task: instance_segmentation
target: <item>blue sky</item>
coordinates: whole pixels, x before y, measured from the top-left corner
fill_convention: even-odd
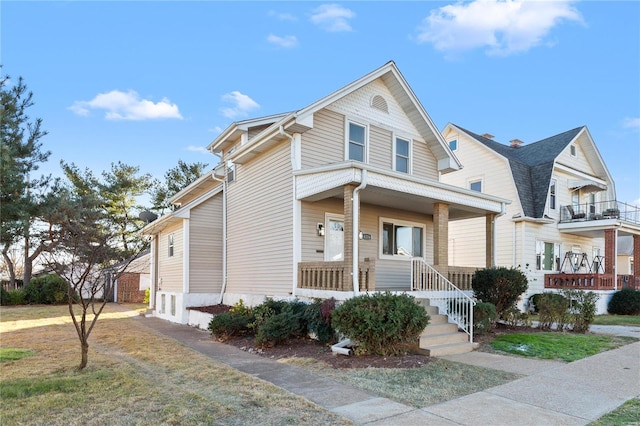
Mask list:
[[[34,94],[35,105],[29,115],[42,118],[49,134],[41,141],[53,153],[41,172],[60,174],[60,158],[99,173],[110,168],[112,162],[123,161],[159,178],[179,161],[217,163],[217,158],[203,149],[233,121],[301,109],[393,59],[439,129],[451,122],[480,134],[491,133],[503,144],[516,137],[528,143],[586,124],[615,181],[619,200],[640,205],[640,1],[559,1],[384,2],[245,2],[92,1],[40,2],[3,0],[0,4],[2,73],[15,78],[21,75]]]

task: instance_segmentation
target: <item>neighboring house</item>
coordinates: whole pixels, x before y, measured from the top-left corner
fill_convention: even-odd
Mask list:
[[[618,239],[617,263],[618,267],[618,274],[620,275],[629,277],[634,275],[634,267],[633,238],[628,236],[623,236]],[[625,284],[629,283],[630,278],[624,277],[623,280]]]
[[[113,287],[113,291],[111,294],[111,301],[121,303],[142,303],[145,295],[145,290],[150,288],[150,261],[151,257],[150,250],[145,250],[132,259],[128,259],[113,266],[105,271],[105,276],[107,291]],[[126,269],[121,270],[126,265]]]
[[[243,302],[252,306],[263,302],[266,297],[335,298],[343,300],[364,291],[414,291],[417,296],[437,296],[434,291],[448,289],[452,280],[468,291],[473,268],[450,268],[448,246],[450,222],[480,217],[480,232],[507,208],[508,199],[443,183],[440,177],[459,170],[462,166],[393,62],[389,63],[304,108],[294,112],[233,123],[207,147],[222,158],[220,165],[172,198],[181,208],[147,225],[143,232],[152,237],[152,306],[158,316],[175,322],[188,323],[188,307],[209,304]],[[490,231],[483,240],[485,257],[480,266],[493,265],[493,236]],[[438,302],[446,310],[447,301]]]
[[[616,240],[624,235],[632,238],[636,255],[640,249],[640,213],[638,208],[617,202],[614,182],[587,128],[579,127],[534,143],[526,144],[516,139],[507,145],[496,142],[491,135],[479,135],[449,123],[441,133],[464,166],[463,170],[443,176],[442,181],[483,193],[498,194],[513,201],[495,223],[496,249],[496,265],[519,267],[529,276],[529,288],[526,297],[550,289],[571,288],[597,291],[601,295],[597,312],[604,312],[611,293],[622,285],[618,277],[616,258]],[[449,232],[450,260],[453,265],[480,266],[484,265],[484,246],[479,229],[482,220],[472,219],[451,224]],[[640,265],[635,265],[635,271],[630,271],[636,281],[640,279]]]

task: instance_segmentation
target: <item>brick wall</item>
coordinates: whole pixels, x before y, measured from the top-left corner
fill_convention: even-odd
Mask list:
[[[117,301],[125,303],[143,303],[145,291],[139,290],[140,284],[140,274],[136,273],[124,273],[118,278],[117,295]]]

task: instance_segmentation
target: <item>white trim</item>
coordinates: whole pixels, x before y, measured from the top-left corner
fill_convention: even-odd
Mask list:
[[[474,192],[479,193],[483,193],[485,188],[484,187],[484,178],[482,177],[473,177],[475,178],[471,178],[467,179],[467,181],[468,189]],[[471,188],[471,186],[476,183],[480,183],[480,191],[477,191]]]
[[[189,264],[190,253],[189,246],[189,231],[190,223],[189,219],[183,219],[183,293],[189,293],[189,286],[190,288],[189,279],[189,273],[190,275]]]
[[[296,296],[298,284],[298,263],[301,262],[302,256],[302,231],[301,227],[302,219],[302,206],[301,208],[302,201],[296,199],[296,177],[293,175],[292,180],[293,192],[292,190],[293,216],[293,256],[292,260],[293,264],[292,273],[292,295]]]
[[[548,189],[547,202],[549,212],[559,210],[558,201],[558,180],[557,178],[553,178],[550,180],[550,184]],[[552,207],[551,200],[551,190],[552,186],[554,189],[554,194],[553,192],[554,202]]]
[[[570,156],[576,158],[578,157],[578,153],[577,146],[575,143],[571,143],[570,142],[569,147]]]
[[[345,153],[344,157],[345,161],[352,161],[367,164],[369,157],[369,123],[364,123],[360,120],[354,119],[350,117],[345,117],[345,125],[344,130],[345,138],[344,153]],[[364,136],[363,157],[362,161],[355,160],[349,158],[349,152],[350,138],[349,125],[352,124],[364,128]]]
[[[413,139],[410,137],[406,137],[400,134],[396,134],[395,131],[392,135],[392,170],[395,172],[411,175],[413,173],[413,169],[412,165],[413,161]],[[396,162],[398,154],[397,153],[397,143],[398,139],[408,142],[407,172],[397,170],[397,164]]]
[[[459,145],[459,138],[457,134],[455,138],[453,138],[447,139],[446,142],[452,152],[454,152],[458,151]],[[450,147],[451,142],[454,142],[455,140],[455,147],[454,149]]]
[[[378,259],[383,260],[411,261],[413,257],[413,253],[409,256],[383,254],[383,223],[389,223],[394,225],[409,226],[413,228],[422,228],[422,240],[421,244],[422,258],[426,259],[426,224],[422,223],[384,217],[379,217],[378,236]]]

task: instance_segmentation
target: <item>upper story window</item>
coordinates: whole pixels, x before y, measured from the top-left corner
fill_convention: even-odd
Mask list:
[[[168,237],[168,257],[173,257],[174,255],[174,236],[175,235],[171,234]]]
[[[398,221],[390,219],[385,219],[381,221],[381,256],[401,256],[405,258],[416,257],[423,257],[424,226],[420,224]]]
[[[549,242],[537,241],[536,244],[536,270],[556,271],[560,271],[560,245]]]
[[[572,157],[576,157],[577,155],[576,146],[575,144],[571,144],[570,147],[570,154]]]
[[[473,191],[480,192],[482,192],[482,180],[480,179],[476,180],[474,180],[469,182],[469,189]]]
[[[348,160],[364,162],[366,161],[366,127],[349,121],[348,126],[348,145],[347,150]]]
[[[458,148],[458,141],[457,139],[453,139],[453,140],[448,141],[449,146],[451,150],[452,151],[456,151]]]
[[[556,209],[556,194],[557,182],[554,178],[550,183],[549,196],[549,207],[552,211]]]
[[[410,165],[411,143],[409,140],[401,138],[396,138],[394,146],[394,170],[405,173],[410,173]]]

